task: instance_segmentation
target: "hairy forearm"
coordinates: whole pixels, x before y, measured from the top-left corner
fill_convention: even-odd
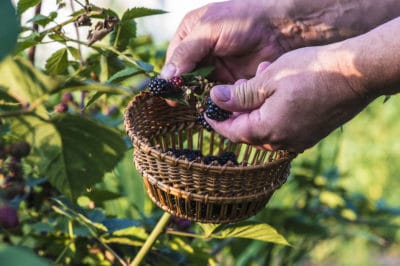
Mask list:
[[[280,39],[281,44],[285,50],[289,50],[305,46],[326,44],[342,40],[362,34],[400,15],[400,1],[398,0],[337,0],[281,0],[278,5],[276,1],[272,1],[266,2],[267,7],[267,16],[273,16],[273,22],[283,35]]]
[[[341,66],[342,72],[346,74],[353,88],[360,88],[360,93],[374,98],[380,96],[400,92],[400,16],[364,34],[344,41],[337,44],[337,51],[347,51],[348,56],[339,62]]]

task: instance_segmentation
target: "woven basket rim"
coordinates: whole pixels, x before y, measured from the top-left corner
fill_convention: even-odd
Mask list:
[[[183,159],[176,158],[170,155],[165,154],[153,146],[146,143],[146,140],[141,139],[145,137],[138,136],[133,133],[132,135],[134,143],[136,144],[136,148],[152,156],[155,160],[160,160],[169,164],[172,166],[179,166],[186,169],[191,169],[202,170],[206,172],[217,173],[229,172],[232,173],[240,173],[262,169],[280,164],[284,161],[292,160],[296,155],[289,152],[283,151],[288,155],[270,162],[258,165],[237,166],[217,165],[208,165],[193,161],[190,161]]]

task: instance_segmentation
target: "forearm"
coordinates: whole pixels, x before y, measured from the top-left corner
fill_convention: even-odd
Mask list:
[[[383,0],[379,1],[373,0],[320,0],[316,1],[310,0],[281,0],[278,5],[275,0],[266,2],[267,7],[267,16],[273,16],[272,20],[275,25],[282,34],[280,42],[285,50],[289,50],[305,46],[326,44],[342,40],[362,34],[400,15],[400,0]]]
[[[339,51],[347,51],[348,56],[346,59],[339,62],[343,73],[346,73],[353,88],[360,88],[360,93],[372,97],[377,97],[383,95],[392,94],[400,92],[400,16],[362,35],[344,41],[339,43],[337,49]]]

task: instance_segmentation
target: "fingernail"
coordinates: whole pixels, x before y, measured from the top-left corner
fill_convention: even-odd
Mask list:
[[[171,78],[175,75],[176,71],[176,67],[172,64],[168,64],[166,65],[162,68],[161,73],[160,72],[161,77],[166,79]]]
[[[231,92],[230,87],[226,86],[215,86],[212,90],[213,95],[215,98],[217,100],[221,102],[226,102],[230,100],[231,96]]]

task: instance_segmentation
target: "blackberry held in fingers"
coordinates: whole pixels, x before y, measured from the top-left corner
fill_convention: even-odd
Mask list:
[[[214,103],[210,97],[208,99],[207,97],[206,108],[205,113],[208,118],[218,121],[222,121],[226,120],[231,116],[232,112],[222,109]]]
[[[152,95],[155,96],[167,96],[174,91],[173,86],[167,80],[159,78],[153,78],[149,81],[148,86],[149,90]]]

